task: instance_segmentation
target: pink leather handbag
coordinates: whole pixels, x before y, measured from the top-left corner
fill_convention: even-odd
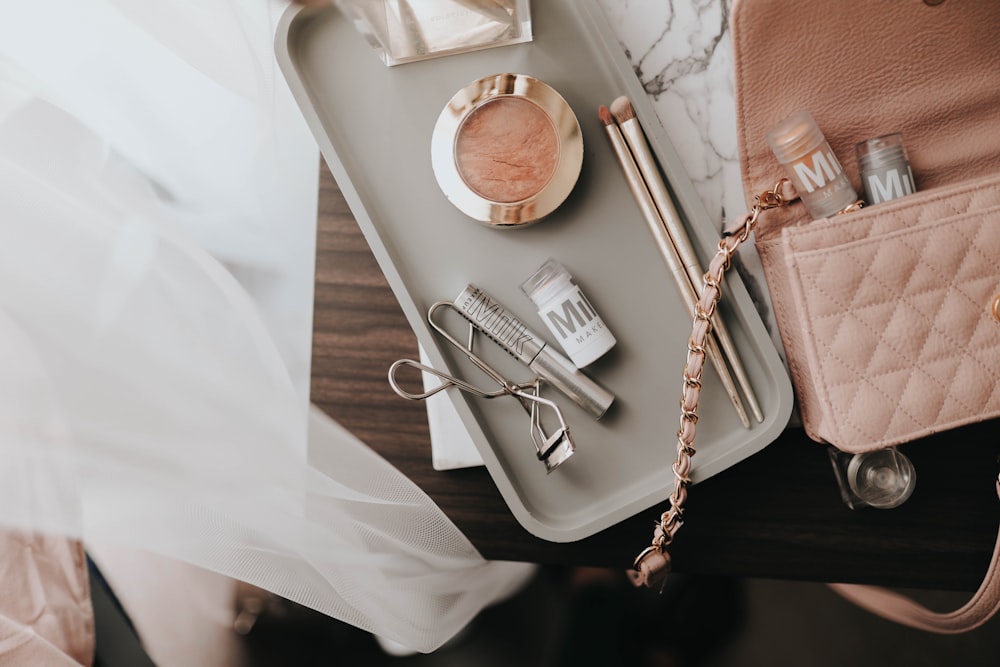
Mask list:
[[[636,560],[636,581],[650,584],[669,569],[668,546],[680,525],[693,454],[701,362],[697,351],[706,327],[705,316],[720,298],[721,278],[737,245],[753,236],[764,269],[804,428],[811,438],[856,453],[892,446],[965,424],[1000,417],[1000,43],[995,34],[1000,22],[1000,4],[992,0],[905,0],[875,3],[865,0],[813,3],[788,0],[734,0],[731,16],[740,153],[745,192],[752,196],[751,211],[722,242],[710,269],[689,347],[673,495],[649,546]],[[799,109],[810,111],[856,190],[861,191],[854,145],[870,138],[900,132],[906,145],[917,193],[823,220],[812,220],[788,183],[766,139],[769,129]],[[1000,610],[1000,537],[983,585],[966,606],[950,614],[937,614],[884,589],[836,584],[833,589],[876,614],[925,630],[950,634],[975,628]]]
[[[812,222],[799,202],[768,213],[757,226],[755,242],[763,263],[804,426],[811,438],[854,453],[890,446],[964,424],[1000,416],[1000,321],[994,308],[1000,287],[1000,57],[995,31],[1000,24],[1000,4],[988,0],[873,3],[862,0],[822,4],[765,0],[736,1],[731,17],[740,151],[745,192],[758,194],[784,175],[767,142],[766,133],[783,118],[800,109],[810,110],[857,191],[861,192],[854,144],[892,132],[903,135],[918,192],[849,214]]]

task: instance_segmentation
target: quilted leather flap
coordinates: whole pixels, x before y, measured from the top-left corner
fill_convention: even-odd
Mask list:
[[[784,235],[790,249],[787,260],[813,383],[820,410],[817,431],[845,450],[861,450],[901,443],[932,432],[1000,415],[1000,325],[991,308],[1000,290],[1000,177],[952,190],[930,193],[836,219],[833,224],[786,228]]]
[[[766,132],[783,118],[800,109],[810,110],[857,190],[860,185],[854,151],[855,143],[889,133],[902,133],[919,191],[1000,171],[1000,38],[1000,3],[995,0],[949,0],[933,6],[921,0],[806,2],[795,0],[735,0],[731,14],[739,148],[746,198],[772,185],[783,174],[766,141]],[[760,232],[803,212],[798,205],[768,216]]]

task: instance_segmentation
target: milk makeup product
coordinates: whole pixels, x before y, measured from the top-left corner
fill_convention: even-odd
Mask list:
[[[846,176],[840,163],[812,116],[806,111],[799,111],[780,122],[768,133],[767,139],[775,155],[784,168],[788,177],[794,185],[803,204],[814,219],[823,219],[845,210],[857,202],[858,197]]]

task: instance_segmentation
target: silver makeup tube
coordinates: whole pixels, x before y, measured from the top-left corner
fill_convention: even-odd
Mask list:
[[[453,303],[455,307],[473,326],[530,369],[540,377],[548,382],[597,419],[603,416],[614,400],[614,396],[577,369],[572,362],[556,351],[486,292],[470,284],[459,295]]]

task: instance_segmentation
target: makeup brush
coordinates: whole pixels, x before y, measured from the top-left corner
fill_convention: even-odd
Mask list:
[[[664,224],[667,233],[685,269],[692,288],[698,293],[703,280],[704,271],[700,266],[696,253],[659,171],[656,161],[630,101],[626,96],[620,96],[612,102],[610,109],[635,160],[636,164]],[[732,338],[720,314],[716,312],[711,319],[712,329],[754,416],[758,422],[763,422],[763,415],[749,379]]]
[[[599,109],[599,115],[625,176],[626,181],[640,209],[659,251],[676,283],[679,292],[689,313],[693,316],[696,308],[697,299],[681,260],[668,235],[664,224],[636,163],[612,114],[608,107],[601,105]],[[744,427],[749,429],[750,421],[733,380],[714,339],[710,335],[706,341],[706,354],[714,367]]]

